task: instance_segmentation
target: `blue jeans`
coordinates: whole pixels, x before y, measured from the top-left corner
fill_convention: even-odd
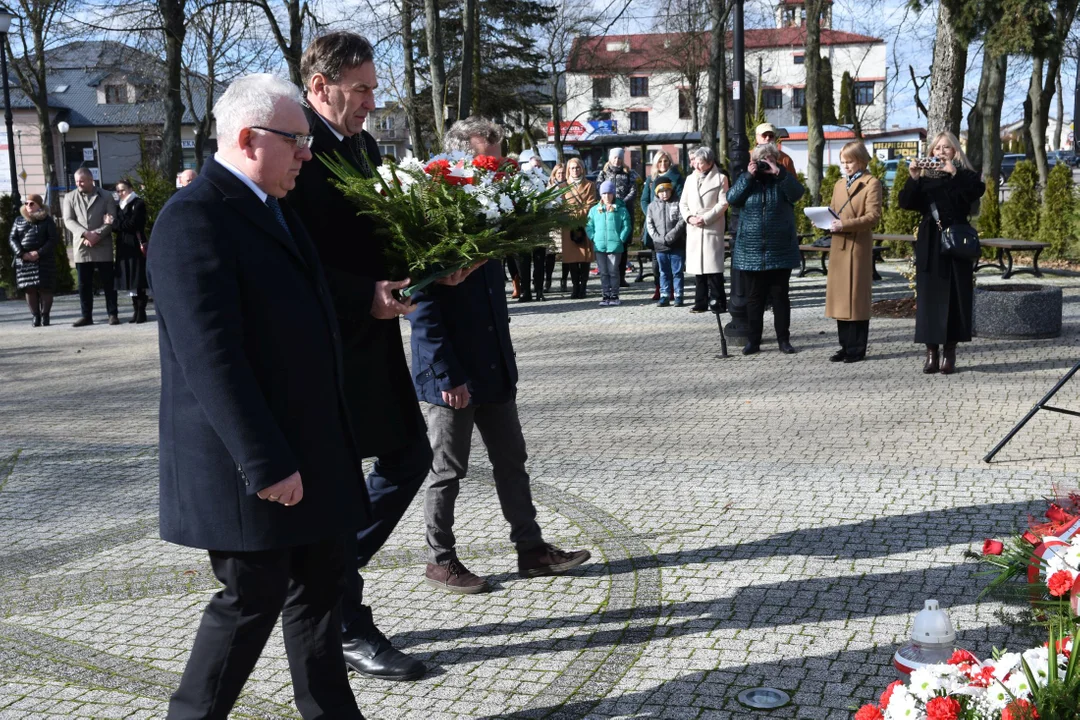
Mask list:
[[[655,254],[659,271],[659,278],[661,298],[666,299],[670,294],[674,283],[674,295],[676,302],[683,298],[685,256],[684,251],[673,251],[669,252],[660,252]]]

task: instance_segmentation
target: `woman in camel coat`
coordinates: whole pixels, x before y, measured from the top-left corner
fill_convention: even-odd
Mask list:
[[[690,312],[723,312],[726,308],[724,289],[725,229],[725,213],[727,206],[728,179],[715,164],[715,157],[708,147],[700,147],[691,152],[691,162],[695,171],[686,181],[680,199],[681,215],[686,222],[686,272],[695,275],[695,300]]]
[[[569,266],[573,288],[571,299],[581,299],[585,297],[585,289],[589,274],[590,265],[594,258],[592,247],[585,232],[584,225],[590,209],[599,201],[596,184],[586,178],[585,168],[580,158],[574,157],[569,159],[566,165],[566,178],[570,188],[563,197],[573,214],[581,219],[581,226],[562,230],[562,261],[565,266]]]
[[[826,291],[826,316],[837,320],[840,349],[830,357],[830,361],[852,363],[861,361],[866,353],[871,306],[871,295],[873,268],[873,229],[882,215],[883,192],[881,182],[867,171],[870,155],[862,142],[855,141],[845,145],[840,154],[840,165],[845,178],[835,184],[830,208],[840,217],[832,222],[832,235]]]

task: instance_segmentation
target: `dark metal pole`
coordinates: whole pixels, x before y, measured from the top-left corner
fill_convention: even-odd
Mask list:
[[[1027,414],[983,459],[984,462],[990,463],[995,455],[1041,410],[1046,410],[1080,417],[1080,413],[1065,409],[1050,406],[1046,404],[1080,369],[1080,363],[1077,363],[1058,382]]]
[[[733,8],[733,83],[732,87],[733,111],[729,170],[732,183],[745,171],[749,161],[749,144],[745,129],[745,106],[743,97],[745,86],[744,0],[737,0]],[[732,265],[731,272],[731,287],[728,306],[732,319],[726,329],[726,336],[736,342],[743,341],[750,335],[747,317],[747,304],[746,281],[743,274]],[[737,232],[738,213],[732,208],[732,236]],[[727,118],[721,118],[721,122],[726,122]]]
[[[7,38],[6,32],[0,40],[0,73],[3,77],[3,90],[5,109],[5,120],[7,136],[11,190],[11,198],[13,206],[16,210],[21,206],[21,200],[18,188],[18,181],[16,169],[16,159],[14,143],[13,124],[6,57],[6,45]]]

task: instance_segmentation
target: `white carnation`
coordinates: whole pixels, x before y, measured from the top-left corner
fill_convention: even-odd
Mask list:
[[[925,719],[925,713],[920,709],[916,697],[903,686],[897,686],[893,693],[884,715],[885,720],[921,720]]]
[[[910,675],[909,690],[914,696],[925,703],[937,694],[942,688],[942,684],[939,677],[928,667],[915,669]]]
[[[512,199],[508,195],[504,194],[500,194],[498,201],[499,207],[503,210],[507,212],[513,212],[514,206]]]

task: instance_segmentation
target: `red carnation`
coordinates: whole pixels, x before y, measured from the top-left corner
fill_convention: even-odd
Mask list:
[[[1071,517],[1059,506],[1057,504],[1051,503],[1049,508],[1045,514],[1048,519],[1055,523],[1064,523],[1070,521]]]
[[[434,177],[436,176],[447,177],[450,172],[450,164],[448,160],[444,159],[440,159],[429,162],[427,166],[425,166],[425,172],[429,175]]]
[[[854,715],[854,720],[883,720],[883,715],[880,709],[876,705],[868,704],[860,708]]]
[[[953,665],[972,664],[978,663],[978,659],[973,654],[966,650],[957,648],[947,662],[947,664]]]
[[[1004,547],[1003,543],[999,541],[991,539],[985,539],[983,545],[983,549],[982,551],[983,555],[1001,555]]]
[[[1037,720],[1039,717],[1037,710],[1029,701],[1021,698],[1013,701],[1002,711],[1001,720]]]
[[[951,697],[935,697],[926,704],[927,720],[957,720],[962,709],[960,703],[955,699]]]
[[[483,155],[479,155],[473,159],[472,164],[474,167],[493,172],[499,171],[500,164],[499,160],[491,156]]]
[[[1071,638],[1065,637],[1067,638],[1059,638],[1056,643],[1057,653],[1069,659],[1071,655],[1070,642]]]
[[[971,684],[976,687],[989,687],[994,681],[993,673],[995,669],[991,666],[987,665],[969,674]]]
[[[1047,585],[1050,593],[1053,597],[1062,597],[1069,593],[1072,587],[1073,581],[1073,576],[1068,570],[1059,570],[1049,577],[1047,581]]]
[[[1022,533],[1022,539],[1033,546],[1037,545],[1041,542],[1039,537],[1035,534],[1029,530]]]
[[[879,699],[879,703],[882,710],[887,709],[893,693],[896,688],[904,684],[900,681],[893,681],[883,692]]]

